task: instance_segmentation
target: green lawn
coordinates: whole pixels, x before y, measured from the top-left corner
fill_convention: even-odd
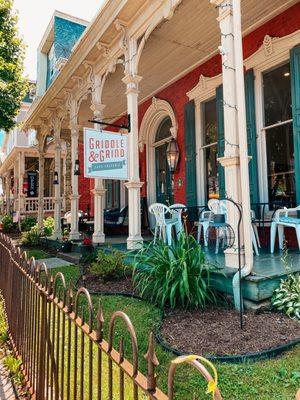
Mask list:
[[[27,252],[28,258],[34,257],[37,260],[43,259],[51,257],[52,256],[43,250],[39,249],[28,249],[24,248],[25,251]]]
[[[285,400],[294,399],[297,390],[300,386],[300,347],[297,347],[280,358],[258,362],[250,362],[242,364],[216,364],[219,373],[220,387],[224,399],[231,400]],[[103,307],[105,319],[104,332],[106,340],[109,318],[114,311],[121,310],[128,314],[135,327],[138,339],[140,359],[140,369],[145,373],[146,364],[142,355],[146,353],[148,333],[160,322],[160,311],[152,305],[135,299],[115,296],[92,296],[95,311],[100,300]],[[176,380],[176,399],[185,400],[192,399],[194,394],[200,398],[208,398],[208,396],[203,397],[206,386],[199,374],[189,367],[184,366],[179,368]],[[160,364],[157,370],[159,387],[166,392],[168,367],[174,356],[164,351],[161,347],[157,345],[157,354]],[[67,284],[71,281],[75,282],[78,275],[78,267],[63,267],[57,270],[52,270],[52,274],[61,270],[65,276]],[[130,343],[128,335],[125,335],[125,342],[126,356],[130,357]],[[117,323],[116,328],[116,346],[122,331],[122,323]]]

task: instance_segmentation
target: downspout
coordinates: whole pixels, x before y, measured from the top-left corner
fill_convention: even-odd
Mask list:
[[[234,303],[237,310],[243,310],[242,297],[240,287],[240,280],[251,274],[253,267],[253,254],[251,234],[251,213],[250,196],[249,173],[249,166],[247,140],[246,110],[245,101],[244,71],[243,62],[243,56],[241,22],[241,4],[240,0],[232,0],[233,21],[235,62],[235,72],[237,108],[237,121],[239,136],[240,166],[241,194],[243,231],[245,258],[245,265],[234,275],[232,283],[233,285]]]

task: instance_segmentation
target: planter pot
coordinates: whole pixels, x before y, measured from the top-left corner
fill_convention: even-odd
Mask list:
[[[68,253],[72,251],[72,243],[70,242],[64,242],[61,246],[60,250],[62,251],[60,252],[67,253]]]
[[[83,243],[80,247],[80,254],[83,255],[91,254],[92,253],[94,249],[93,245],[83,245]]]

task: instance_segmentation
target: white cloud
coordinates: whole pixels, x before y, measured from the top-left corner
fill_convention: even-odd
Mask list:
[[[55,10],[61,11],[69,14],[89,21],[93,19],[93,18],[99,10],[104,0],[22,0],[14,0],[14,7],[19,13],[19,22],[18,24],[20,33],[23,38],[26,45],[27,45],[25,65],[25,72],[31,80],[36,78],[37,48]]]

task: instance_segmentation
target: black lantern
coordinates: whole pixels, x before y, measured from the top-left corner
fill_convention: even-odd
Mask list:
[[[170,172],[172,173],[173,175],[176,170],[178,164],[180,152],[179,154],[179,148],[177,142],[173,138],[169,143],[166,150],[167,160]]]
[[[58,173],[56,170],[54,173],[54,179],[53,183],[54,185],[58,185],[59,183],[58,177]]]
[[[76,160],[75,161],[74,174],[75,176],[79,176],[80,174],[80,164],[78,159]]]

